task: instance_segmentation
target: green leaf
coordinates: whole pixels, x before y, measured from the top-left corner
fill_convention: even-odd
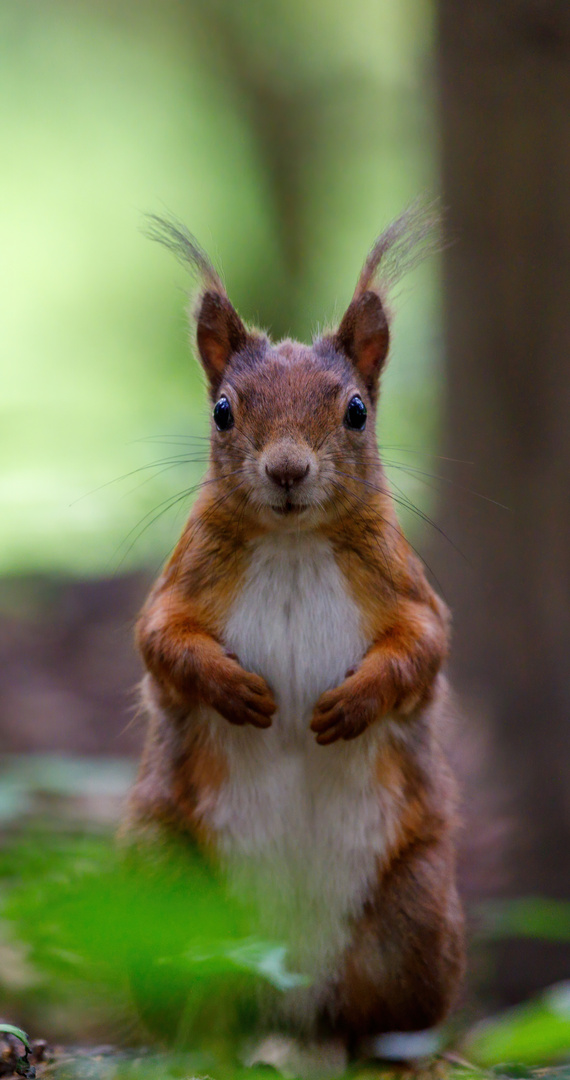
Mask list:
[[[287,951],[285,946],[253,939],[225,942],[215,942],[208,945],[207,949],[201,948],[187,952],[184,958],[193,966],[217,964],[221,970],[227,969],[252,973],[262,978],[279,990],[283,991],[310,984],[310,979],[304,975],[288,971],[285,964]]]
[[[0,881],[6,889],[1,914],[13,938],[25,944],[28,958],[52,997],[57,993],[68,1000],[71,993],[102,997],[109,1006],[125,1008],[133,1000],[145,1024],[160,1035],[194,1047],[209,1034],[251,1030],[257,1010],[257,985],[263,980],[269,992],[278,994],[308,983],[304,975],[287,970],[284,943],[262,941],[255,934],[258,907],[247,896],[239,904],[228,892],[224,881],[192,846],[163,843],[158,851],[119,855],[103,837],[54,835],[40,829],[23,840],[7,844],[0,852]]]
[[[489,902],[478,907],[477,914],[484,937],[491,939],[501,939],[507,937],[527,937],[544,940],[570,942],[570,903],[542,897],[526,897],[517,899]]]
[[[22,1029],[7,1023],[0,1023],[0,1035],[10,1034],[16,1037],[21,1041],[28,1052],[31,1052],[31,1048],[27,1034]]]
[[[565,982],[552,987],[537,999],[509,1010],[476,1026],[466,1040],[464,1051],[468,1057],[479,1065],[488,1066],[505,1061],[516,1061],[526,1065],[538,1065],[563,1060],[570,1054],[570,983]]]

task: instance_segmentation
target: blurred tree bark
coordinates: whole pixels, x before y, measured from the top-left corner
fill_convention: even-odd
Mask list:
[[[473,486],[508,505],[511,512],[483,508],[475,517],[458,511],[454,495],[447,496],[441,519],[472,565],[449,565],[440,571],[455,615],[454,677],[470,722],[486,718],[491,728],[493,756],[514,793],[520,847],[511,869],[510,894],[570,895],[570,228],[570,4],[563,0],[439,0],[439,66],[444,198],[453,243],[445,255],[447,399],[444,454],[474,461]],[[568,955],[519,942],[499,975],[505,997],[517,997],[539,984],[567,975]],[[459,463],[454,471],[464,484]]]

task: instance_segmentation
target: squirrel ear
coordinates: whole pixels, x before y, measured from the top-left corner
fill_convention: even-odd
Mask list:
[[[237,313],[225,295],[208,289],[200,298],[196,315],[198,348],[204,369],[214,394],[221,382],[224,370],[231,355],[244,347],[248,339],[247,331]]]
[[[354,298],[347,310],[334,337],[335,347],[346,354],[361,376],[373,400],[376,398],[378,379],[388,352],[390,335],[388,320],[379,295],[376,291],[368,290]]]

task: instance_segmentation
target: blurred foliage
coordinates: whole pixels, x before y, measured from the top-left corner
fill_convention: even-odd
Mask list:
[[[198,853],[175,847],[158,858],[125,860],[118,856],[108,831],[109,820],[115,819],[132,777],[131,767],[116,760],[10,756],[3,761],[0,775],[3,840],[0,850],[0,1002],[5,1019],[24,1024],[31,1035],[93,1042],[102,1036],[119,1045],[148,1045],[149,1030],[167,1052],[116,1050],[58,1057],[56,1076],[99,1077],[103,1080],[212,1074],[222,1079],[241,1076],[236,1060],[256,1021],[258,987],[262,984],[276,995],[304,982],[302,973],[290,972],[283,943],[259,940],[251,910],[231,899],[214,871]],[[570,1061],[570,984],[563,983],[530,1002],[473,1024],[467,1015],[442,1035],[442,1046],[451,1040],[473,1064],[469,1071],[459,1064],[445,1064],[454,1076],[532,1076],[532,1067]],[[545,940],[568,940],[570,904],[531,897],[482,905],[473,913],[477,931],[474,947],[505,937],[530,936]],[[106,804],[113,810],[107,818],[100,808]],[[548,1075],[564,1077],[564,1072],[551,1069]]]
[[[549,989],[538,998],[484,1021],[469,1034],[465,1041],[465,1053],[480,1065],[487,1066],[500,1062],[514,1061],[530,1065],[541,1065],[562,1060],[570,1061],[570,982],[564,982]]]
[[[34,991],[68,1005],[73,999],[89,1010],[98,997],[108,1019],[119,1010],[125,1023],[125,1003],[132,994],[148,1027],[168,1049],[161,1056],[147,1051],[104,1050],[64,1055],[63,1068],[59,1057],[57,1076],[109,1078],[178,1076],[211,1073],[218,1077],[242,1077],[236,1060],[257,1020],[255,983],[263,979],[278,993],[304,981],[287,970],[284,949],[277,944],[257,941],[249,932],[247,912],[231,903],[210,870],[196,858],[162,861],[159,875],[149,866],[121,867],[102,838],[34,835],[5,849],[0,864],[6,895],[2,914],[12,933],[26,943],[28,959],[41,979]],[[475,1064],[468,1068],[452,1056],[434,1059],[452,1064],[435,1076],[527,1078],[536,1075],[566,1077],[570,1072],[559,1069],[534,1073],[531,1067],[570,1060],[570,983],[551,988],[536,1000],[479,1023],[460,1038],[462,1054]],[[351,1069],[349,1076],[370,1075],[361,1066]]]
[[[180,440],[205,433],[207,413],[198,367],[189,357],[184,311],[187,284],[181,269],[139,233],[143,211],[171,211],[187,223],[225,271],[230,294],[244,317],[268,327],[277,337],[290,333],[306,338],[323,321],[338,317],[350,296],[361,262],[376,233],[418,192],[434,189],[431,84],[432,7],[430,0],[360,0],[351,6],[328,0],[165,1],[94,3],[87,0],[5,0],[0,9],[0,90],[5,104],[3,130],[1,281],[2,397],[0,408],[0,497],[4,507],[0,549],[0,571],[40,570],[93,575],[162,561],[172,545],[205,464],[205,442]],[[436,266],[419,271],[412,303],[401,303],[380,426],[383,443],[430,451],[434,449],[439,391]],[[423,478],[416,471],[405,479],[406,492],[417,502]],[[154,518],[172,496],[187,492],[165,517]]]
[[[33,992],[64,1006],[80,999],[85,1009],[97,1007],[109,1023],[118,1010],[125,1019],[134,999],[136,1012],[157,1039],[175,1047],[215,1052],[223,1060],[230,1058],[239,1039],[252,1029],[256,1015],[256,984],[260,979],[278,993],[305,984],[304,976],[288,971],[284,947],[280,943],[260,941],[252,934],[252,919],[246,905],[233,901],[213,871],[197,853],[185,847],[161,848],[159,855],[118,854],[107,838],[97,834],[76,835],[39,828],[5,845],[0,857],[0,877],[3,887],[2,917],[10,931],[7,937],[25,944],[27,962],[35,973]]]
[[[538,940],[566,942],[570,942],[570,902],[540,897],[525,897],[507,900],[496,900],[479,905],[477,912],[477,919],[480,934],[488,940],[510,937],[530,937]]]

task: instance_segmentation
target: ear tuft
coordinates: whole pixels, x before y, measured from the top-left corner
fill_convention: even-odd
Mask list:
[[[221,279],[205,252],[196,239],[183,224],[174,218],[165,218],[152,214],[146,214],[143,233],[147,238],[161,244],[174,254],[177,259],[199,280],[204,289],[211,289],[225,296],[225,290]]]
[[[400,278],[425,258],[441,248],[439,237],[440,218],[436,204],[420,200],[415,202],[379,237],[369,253],[361,273],[351,302],[333,339],[334,346],[346,354],[362,377],[373,401],[377,393],[379,376],[387,356],[390,338],[389,325],[385,304],[385,297]]]
[[[431,202],[418,198],[379,236],[369,253],[362,270],[355,290],[354,299],[370,289],[377,288],[384,296],[406,274],[428,257],[441,250],[441,215],[436,201]]]
[[[216,395],[226,365],[231,355],[245,347],[249,339],[244,325],[229,300],[220,276],[195,238],[182,223],[173,218],[162,218],[156,215],[146,215],[145,235],[169,249],[195,276],[199,283],[197,299],[191,308],[196,321],[197,341],[200,357],[211,388],[212,396]]]

